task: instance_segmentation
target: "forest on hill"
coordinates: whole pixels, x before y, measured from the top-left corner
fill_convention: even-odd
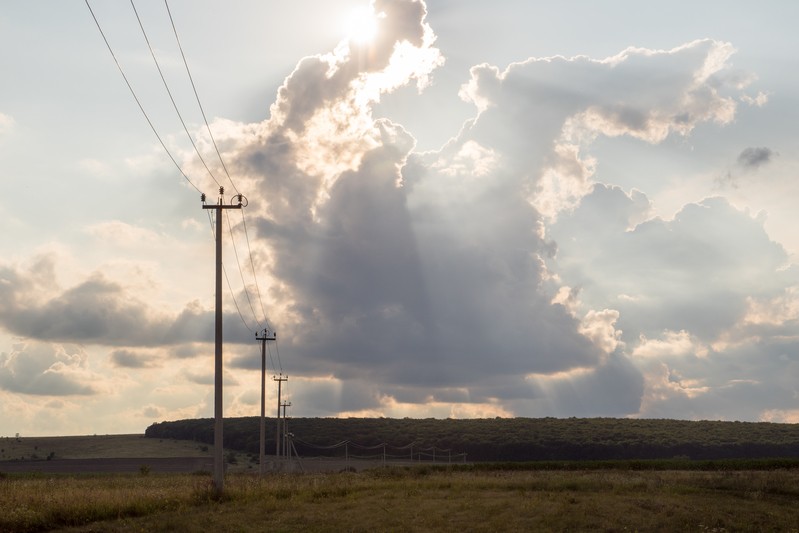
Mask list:
[[[572,418],[419,419],[359,418],[289,418],[288,427],[299,456],[345,455],[341,443],[352,443],[347,453],[383,447],[387,454],[413,454],[415,450],[437,450],[454,455],[466,454],[467,461],[607,460],[688,458],[701,460],[724,459],[799,458],[799,425],[761,422],[692,421],[656,419]],[[213,444],[213,419],[188,419],[153,424],[146,429],[145,437],[194,440],[206,444]],[[259,416],[224,419],[225,447],[256,454],[259,449]],[[266,418],[267,453],[275,453],[276,418]]]

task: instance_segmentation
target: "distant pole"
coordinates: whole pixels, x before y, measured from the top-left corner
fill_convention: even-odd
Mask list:
[[[288,376],[283,377],[282,373],[277,377],[273,376],[273,380],[278,382],[278,393],[277,416],[276,443],[276,458],[279,458],[281,455],[281,418],[280,420],[281,412],[281,390],[282,382],[288,380]]]
[[[282,415],[283,445],[283,456],[290,457],[290,450],[288,444],[288,429],[286,413],[286,408],[291,406],[291,402],[284,402],[280,405],[282,405],[283,411]]]
[[[216,213],[215,243],[216,247],[215,320],[215,396],[214,409],[215,413],[214,436],[214,463],[213,482],[216,493],[221,494],[223,490],[224,480],[223,424],[223,355],[222,270],[222,210],[227,209],[242,209],[242,195],[238,195],[238,204],[224,205],[224,188],[220,186],[218,203],[214,205],[205,205],[205,195],[200,196],[203,202],[202,209],[214,209]]]
[[[266,363],[266,342],[269,340],[275,340],[276,336],[275,332],[270,333],[267,329],[264,329],[262,338],[256,332],[256,340],[261,341],[261,407],[260,430],[260,443],[259,466],[259,472],[261,476],[265,473],[265,385]]]

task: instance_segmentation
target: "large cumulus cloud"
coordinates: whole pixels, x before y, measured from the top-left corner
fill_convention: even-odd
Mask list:
[[[369,383],[364,409],[400,401],[409,404],[443,401],[474,403],[505,402],[515,414],[544,413],[552,398],[566,398],[576,383],[583,392],[571,405],[580,413],[627,414],[638,412],[645,378],[627,356],[620,326],[626,318],[599,297],[586,309],[564,300],[558,269],[569,265],[551,262],[564,235],[550,235],[546,226],[592,191],[593,161],[584,152],[596,136],[629,136],[654,144],[671,134],[688,135],[700,122],[730,123],[741,83],[728,73],[731,45],[706,39],[668,50],[628,49],[611,58],[597,60],[584,57],[531,59],[501,69],[488,65],[475,67],[460,96],[475,104],[475,116],[441,151],[415,154],[413,134],[400,125],[371,116],[373,106],[382,94],[410,82],[427,83],[440,63],[421,3],[400,1],[374,4],[386,14],[380,21],[385,33],[370,52],[349,45],[330,55],[305,58],[282,85],[268,121],[239,127],[240,134],[231,136],[228,152],[236,169],[259,193],[252,201],[260,211],[257,224],[262,263],[270,272],[269,300],[297,373],[331,377],[353,385]],[[425,59],[399,77],[385,75],[401,64],[397,54],[414,54]],[[588,399],[602,388],[629,391],[623,395],[606,394],[607,401]]]
[[[646,376],[641,411],[643,415],[661,417],[760,419],[767,412],[793,406],[798,334],[796,288],[799,281],[799,272],[782,246],[770,239],[764,228],[765,219],[736,208],[723,198],[715,197],[687,205],[670,220],[646,217],[648,202],[642,192],[626,193],[616,186],[596,185],[573,212],[563,215],[550,231],[560,244],[556,260],[562,280],[579,288],[579,298],[585,303],[601,302],[619,311],[618,326],[633,361]]]

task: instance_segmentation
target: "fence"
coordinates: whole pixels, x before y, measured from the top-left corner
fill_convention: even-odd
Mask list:
[[[330,445],[313,444],[293,436],[292,441],[298,454],[304,458],[310,458],[314,455],[320,457],[359,461],[378,461],[384,464],[409,463],[441,463],[466,462],[466,453],[459,453],[453,454],[451,449],[440,448],[435,446],[422,448],[420,443],[412,442],[403,446],[399,446],[383,443],[369,446],[346,440]]]

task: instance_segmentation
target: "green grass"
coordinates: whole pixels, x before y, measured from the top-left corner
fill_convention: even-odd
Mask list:
[[[7,475],[0,479],[0,531],[212,531],[426,531],[561,531],[565,530],[644,531],[799,531],[796,502],[799,497],[799,470],[725,471],[577,470],[514,471],[506,470],[463,471],[422,468],[389,468],[355,473],[256,476],[228,475],[223,498],[214,498],[208,476],[193,475],[23,476]]]

